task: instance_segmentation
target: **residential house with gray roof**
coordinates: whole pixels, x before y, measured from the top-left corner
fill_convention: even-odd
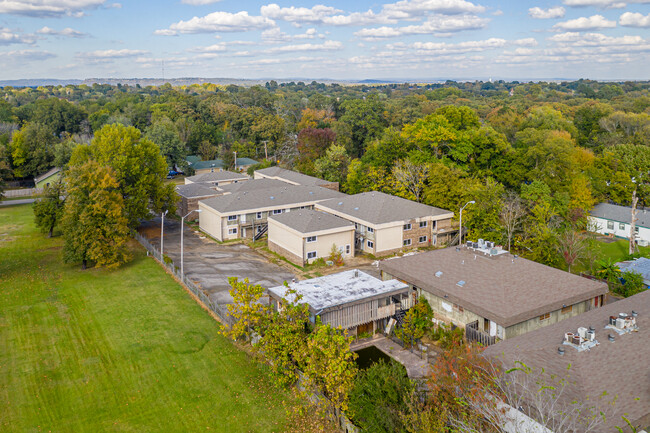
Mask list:
[[[303,266],[320,258],[327,259],[334,248],[340,251],[343,260],[354,257],[354,238],[355,228],[352,222],[325,212],[308,209],[301,209],[296,211],[279,214],[268,218],[268,246],[270,250],[276,252],[299,266]]]
[[[605,283],[592,280],[513,255],[489,243],[484,242],[472,243],[471,247],[467,245],[436,250],[410,256],[381,261],[379,266],[383,279],[398,279],[407,283],[429,302],[437,318],[465,328],[467,337],[490,345],[498,339],[505,340],[560,321],[602,306],[608,287]]]
[[[200,183],[189,183],[191,184],[180,185],[176,186],[176,192],[179,198],[177,205],[177,215],[181,216],[181,217],[189,214],[189,212],[198,210],[198,202],[205,199],[215,197],[221,193]],[[192,220],[198,219],[199,215],[195,212],[187,217]]]
[[[208,172],[185,178],[185,184],[199,183],[211,187],[215,187],[227,185],[233,183],[243,182],[249,179],[248,175],[241,173],[237,173],[224,170],[222,171]]]
[[[339,186],[338,182],[332,182],[307,175],[294,171],[281,168],[277,166],[274,166],[263,169],[257,170],[254,173],[254,179],[276,179],[293,185],[314,186],[319,186],[337,191],[339,190]]]
[[[457,231],[452,226],[453,212],[376,191],[372,191],[319,202],[315,209],[324,211],[348,220],[354,223],[356,228],[355,241],[355,246],[357,250],[376,255],[384,255],[396,252],[403,249],[421,246],[440,245],[449,242]]]
[[[630,239],[630,226],[632,217],[631,212],[631,207],[622,206],[608,203],[599,203],[594,207],[590,213],[589,219],[592,227],[592,231],[603,234],[626,239]],[[646,246],[650,243],[650,213],[644,208],[638,208],[636,218],[635,239],[639,245]]]

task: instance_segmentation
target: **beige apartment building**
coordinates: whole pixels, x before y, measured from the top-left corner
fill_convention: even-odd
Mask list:
[[[303,209],[312,209],[316,203],[321,201],[344,196],[342,193],[317,186],[298,186],[287,184],[272,180],[251,180],[238,185],[228,185],[223,188],[225,194],[205,200],[199,202],[200,215],[199,220],[201,230],[220,241],[244,238],[252,238],[258,234],[266,232],[269,216],[278,215]]]
[[[344,260],[354,257],[354,247],[355,229],[353,223],[344,219],[324,212],[307,209],[302,209],[268,217],[268,243],[269,249],[281,255],[299,266],[303,266],[320,258],[326,259],[330,256],[333,247],[339,250]]]
[[[332,182],[307,175],[295,171],[284,169],[276,166],[254,171],[254,179],[273,179],[282,181],[293,185],[314,186],[319,186],[337,191],[339,190],[339,186],[338,182]]]
[[[373,191],[319,202],[315,208],[343,218],[355,224],[355,246],[357,250],[379,256],[393,253],[404,249],[434,245],[441,245],[449,242],[455,231],[452,227],[453,212],[441,209],[379,192]]]
[[[185,178],[185,184],[199,184],[210,187],[217,187],[245,181],[249,179],[247,175],[240,173],[236,173],[223,170],[225,171],[220,171],[208,172]]]

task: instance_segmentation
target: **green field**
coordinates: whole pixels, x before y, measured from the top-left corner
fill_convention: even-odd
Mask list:
[[[619,262],[624,260],[627,258],[629,250],[629,241],[626,239],[618,239],[613,242],[608,243],[604,242],[598,242],[599,249],[603,260],[607,261],[608,257],[614,262]],[[646,257],[650,256],[650,247],[644,247],[638,246],[638,249],[642,256]]]
[[[93,269],[81,271],[78,266],[63,265],[61,257],[62,238],[47,239],[34,228],[31,205],[0,207],[0,432],[158,432],[193,432],[198,431],[243,432],[286,431],[286,412],[282,402],[290,397],[269,387],[258,364],[220,335],[217,323],[191,299],[189,295],[150,258],[139,245],[134,245],[134,261],[115,271]]]

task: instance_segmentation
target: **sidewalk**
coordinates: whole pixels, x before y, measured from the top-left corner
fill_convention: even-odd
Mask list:
[[[351,344],[351,350],[355,351],[361,349],[371,346],[375,346],[387,355],[403,365],[406,369],[410,379],[421,379],[426,377],[429,372],[429,363],[410,351],[405,349],[395,342],[383,336],[376,336],[371,339],[357,343]],[[430,353],[429,356],[435,356],[435,353]]]

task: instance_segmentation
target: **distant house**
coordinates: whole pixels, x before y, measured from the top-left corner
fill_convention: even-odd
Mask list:
[[[221,171],[224,170],[224,164],[222,159],[216,159],[203,161],[198,157],[194,155],[186,157],[188,164],[195,172],[195,174],[201,174],[211,172]],[[246,171],[249,167],[258,163],[257,161],[249,158],[237,158],[235,167],[236,171]]]
[[[282,299],[294,300],[286,295],[288,288],[292,289],[302,296],[301,303],[308,303],[311,322],[315,322],[316,317],[320,317],[322,323],[350,330],[352,334],[373,333],[378,329],[384,328],[391,317],[396,315],[400,310],[406,310],[411,307],[413,303],[409,287],[405,284],[396,280],[382,281],[359,270],[350,270],[339,273],[302,281],[290,283],[289,287],[283,286],[279,286],[268,289],[272,305],[277,309],[281,307]]]
[[[622,206],[606,203],[601,203],[596,205],[590,213],[590,221],[594,231],[607,235],[611,235],[622,238],[629,239],[630,235],[631,211],[631,207]],[[644,208],[637,209],[636,234],[636,239],[639,245],[647,246],[650,242],[650,213]]]
[[[343,259],[354,257],[354,223],[324,212],[306,209],[296,211],[275,215],[268,218],[268,245],[269,249],[285,257],[296,264],[302,266],[306,263],[310,263],[320,258],[328,258],[334,245],[341,252]]]
[[[603,413],[603,424],[593,431],[597,433],[606,433],[618,431],[617,426],[624,432],[631,432],[622,418],[623,414],[640,432],[650,426],[650,375],[647,361],[650,357],[650,290],[542,328],[498,343],[486,349],[483,354],[503,364],[504,368],[511,368],[517,360],[537,370],[543,369],[546,375],[543,379],[548,386],[556,386],[558,381],[565,380],[565,388],[554,393],[559,396],[558,407],[571,407],[573,401],[593,404],[595,408],[594,414]]]
[[[437,208],[383,193],[374,191],[318,202],[316,209],[330,213],[355,223],[356,230],[355,245],[357,250],[376,255],[384,255],[396,252],[403,249],[421,246],[440,245],[450,241],[453,232],[451,220],[454,214],[450,211]]]
[[[472,248],[467,246],[446,248],[380,262],[380,268],[383,279],[398,279],[407,283],[429,302],[437,318],[465,327],[468,338],[477,339],[486,344],[493,344],[497,338],[503,340],[552,324],[601,306],[608,289],[606,284],[581,277],[513,255],[490,244],[472,244]]]
[[[179,197],[179,200],[177,206],[177,214],[180,216],[185,216],[191,211],[198,210],[198,202],[202,200],[220,195],[221,193],[199,183],[191,183],[184,185],[180,185],[176,187],[176,192]],[[191,219],[198,219],[198,213],[195,213],[187,217]]]
[[[252,238],[258,234],[263,234],[267,229],[267,218],[271,215],[277,215],[302,209],[312,209],[317,202],[344,195],[338,192],[316,186],[296,186],[273,180],[266,179],[246,181],[240,184],[223,186],[224,194],[219,196],[200,201],[198,206],[202,211],[199,218],[201,229],[219,241],[242,238]],[[271,183],[269,187],[260,187],[259,182],[264,185]]]
[[[224,170],[221,171],[209,172],[188,177],[185,178],[185,184],[190,184],[194,183],[201,184],[205,186],[214,187],[226,185],[233,183],[237,183],[245,181],[249,179],[247,175],[240,173],[236,173]]]
[[[339,186],[338,182],[332,182],[310,176],[294,171],[288,170],[276,166],[254,171],[254,179],[265,179],[263,178],[280,180],[293,185],[314,186],[319,186],[337,191],[339,190]]]
[[[620,262],[616,264],[622,272],[627,271],[632,271],[642,275],[646,287],[650,287],[650,259],[641,257],[633,260]]]
[[[42,189],[57,181],[61,178],[61,168],[55,167],[44,173],[34,178],[35,187],[38,189]]]

